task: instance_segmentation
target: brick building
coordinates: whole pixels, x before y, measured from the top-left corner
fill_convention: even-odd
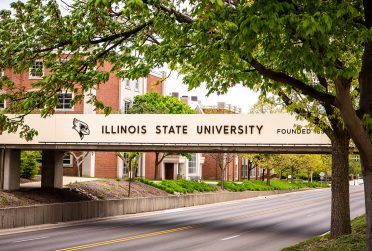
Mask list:
[[[156,92],[162,95],[165,93],[165,84],[162,73],[151,72],[147,77],[134,80],[125,79],[121,79],[111,72],[108,81],[89,91],[93,94],[106,105],[112,107],[112,112],[125,114],[131,106],[136,95],[142,95],[149,92]],[[117,152],[75,152],[71,154],[66,152],[63,160],[64,166],[64,175],[70,175],[74,176],[80,174],[84,176],[113,178],[117,177],[121,178],[126,176],[128,172],[123,160],[117,156]],[[159,168],[159,177],[162,179],[174,179],[178,178],[195,179],[200,178],[202,166],[204,158],[199,154],[192,154],[192,159],[190,160],[180,155],[170,155],[165,157]],[[29,72],[23,72],[19,74],[14,73],[10,68],[0,72],[1,75],[5,75],[11,79],[17,87],[24,87],[25,91],[33,91],[32,84],[39,80],[50,72],[44,66],[42,61],[35,61],[34,65],[29,69]],[[86,100],[71,106],[70,102],[73,98],[74,94],[67,91],[64,91],[59,94],[59,99],[60,103],[56,109],[56,113],[63,114],[96,114],[95,107]],[[155,153],[141,153],[139,161],[139,165],[137,171],[137,175],[151,179],[154,179],[155,169]],[[111,66],[107,62],[98,69],[109,72]],[[6,107],[7,102],[0,102],[0,108]],[[76,163],[81,162],[79,170]]]
[[[165,84],[162,80],[163,75],[152,71],[146,78],[142,78],[135,80],[121,79],[110,73],[108,81],[100,85],[95,89],[88,91],[96,95],[97,99],[101,101],[106,105],[112,107],[113,113],[126,113],[133,102],[134,96],[144,94],[150,91],[154,91],[163,94],[165,90]],[[122,163],[115,153],[111,152],[94,152],[86,153],[76,152],[75,155],[78,156],[82,154],[86,155],[82,164],[81,169],[83,176],[108,177],[123,177]],[[45,68],[42,61],[35,61],[33,65],[28,72],[16,73],[10,69],[0,70],[0,76],[6,76],[14,82],[16,88],[21,87],[27,92],[35,90],[32,85],[46,75],[49,74],[49,70]],[[87,99],[71,107],[70,101],[75,97],[73,93],[66,91],[62,91],[59,95],[60,104],[56,108],[56,113],[61,114],[96,114],[95,107],[91,104],[87,103]],[[71,154],[66,154],[64,158],[64,175],[77,175],[78,173],[76,162]],[[139,175],[144,176],[145,157],[141,156]],[[109,71],[111,67],[107,62],[98,69],[104,71]],[[8,101],[0,102],[0,108],[5,108]],[[151,159],[151,153],[149,153],[149,159]]]

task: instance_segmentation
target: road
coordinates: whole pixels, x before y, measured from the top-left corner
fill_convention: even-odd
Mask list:
[[[330,208],[330,189],[320,189],[296,192],[280,195],[254,198],[245,200],[188,208],[177,209],[160,212],[120,217],[98,221],[19,233],[0,235],[0,250],[38,250],[134,250],[138,251],[145,250],[153,251],[182,250],[224,251],[229,250],[272,251],[291,245],[315,235],[319,235],[329,230]],[[353,218],[364,213],[363,186],[350,186],[351,202],[351,214]]]

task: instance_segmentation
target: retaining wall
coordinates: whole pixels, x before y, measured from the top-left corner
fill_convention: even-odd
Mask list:
[[[70,202],[9,208],[0,209],[0,229],[4,229],[62,222],[100,218],[121,215],[170,209],[194,206],[243,199],[254,197],[285,193],[289,191],[251,191],[247,192],[235,192],[213,193],[188,194],[184,195],[142,198],[129,198],[117,200]]]

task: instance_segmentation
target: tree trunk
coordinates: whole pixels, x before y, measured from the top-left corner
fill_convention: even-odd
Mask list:
[[[282,180],[282,169],[280,169],[279,180]]]
[[[255,178],[256,176],[255,180],[257,181],[258,179],[258,175],[259,169],[257,165],[255,165],[255,169],[256,173]]]
[[[80,174],[80,168],[78,164],[77,165],[77,177],[78,177],[82,176]]]
[[[264,181],[265,169],[263,167],[262,171],[262,175],[261,180]]]
[[[221,189],[224,190],[224,186],[225,174],[225,170],[221,169]]]
[[[155,168],[154,173],[155,171],[154,176],[154,180],[158,180],[159,166],[159,152],[155,152]]]
[[[248,170],[247,179],[250,180],[250,175],[252,168],[252,164],[249,160],[248,162],[248,167],[247,165],[248,169],[247,167]]]
[[[129,171],[130,169],[129,174],[129,184],[128,193],[128,197],[130,197],[131,189],[132,174],[132,169],[131,160],[129,160]]]
[[[363,175],[365,190],[365,200],[367,224],[366,233],[366,250],[372,251],[372,197],[372,144],[369,133],[364,128],[363,123],[356,113],[354,109],[350,92],[350,84],[346,81],[340,78],[335,81],[337,103],[338,103],[342,118],[354,142],[358,149],[362,161],[363,171]],[[372,92],[372,75],[371,71],[372,67],[372,41],[364,43],[364,52],[362,60],[362,69],[359,75],[360,99],[360,114],[365,114],[372,115],[372,102],[371,98]],[[366,21],[369,25],[369,27],[372,27],[372,1],[363,0],[364,6]]]
[[[290,182],[293,183],[294,175],[294,169],[295,168],[291,167],[291,177]]]
[[[366,246],[366,251],[372,251],[372,151],[371,140],[368,136],[369,142],[364,142],[356,137],[352,137],[360,153],[362,165],[365,195],[366,218],[367,222],[366,235],[367,235]],[[364,52],[362,60],[362,69],[359,76],[360,98],[360,107],[362,114],[367,114],[372,117],[372,101],[371,97],[372,93],[372,39],[368,39],[370,40],[364,44]],[[371,30],[372,26],[372,0],[363,0],[365,21],[366,28]]]
[[[372,165],[368,166],[365,160],[361,157],[361,161],[363,173],[364,188],[365,196],[365,201],[366,219],[367,223],[366,234],[366,242],[367,240],[366,246],[366,250],[368,251],[372,251]]]
[[[270,170],[271,169],[267,168],[267,186],[270,186]]]
[[[351,233],[350,216],[349,191],[348,171],[349,167],[348,163],[349,138],[347,134],[342,134],[342,136],[335,137],[332,141],[332,180],[331,187],[332,191],[331,214],[331,238],[335,238],[343,235]]]

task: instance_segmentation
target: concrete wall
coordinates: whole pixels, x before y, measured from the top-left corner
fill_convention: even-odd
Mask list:
[[[90,219],[129,214],[186,207],[243,199],[260,196],[284,193],[289,191],[250,191],[248,192],[236,192],[191,194],[179,196],[171,196],[144,198],[130,198],[118,200],[73,202],[52,204],[0,209],[0,229],[4,229],[62,222]]]

